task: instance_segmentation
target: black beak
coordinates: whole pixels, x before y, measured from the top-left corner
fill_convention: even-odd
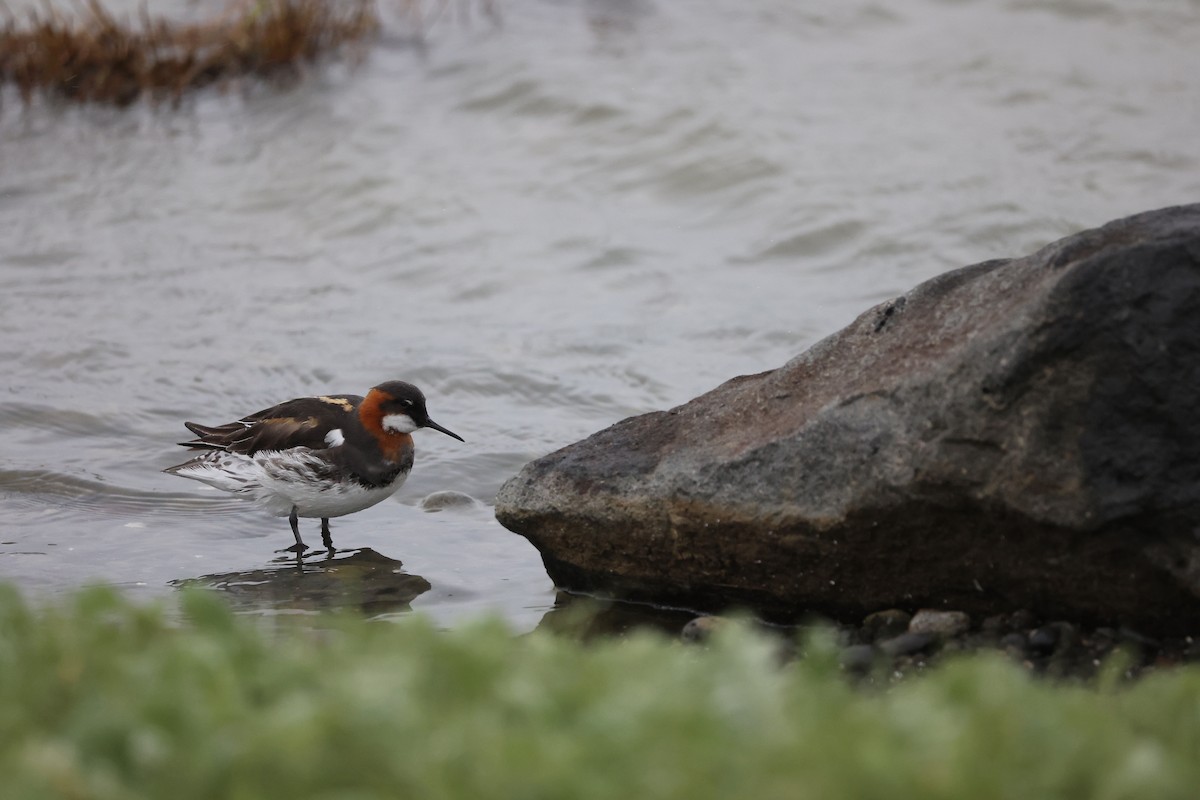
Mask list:
[[[431,419],[427,419],[423,427],[434,429],[460,441],[465,443],[465,440],[460,436],[436,423]]]

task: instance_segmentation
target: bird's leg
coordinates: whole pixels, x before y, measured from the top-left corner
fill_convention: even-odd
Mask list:
[[[332,542],[328,518],[321,518],[321,527],[322,541],[324,546],[330,554],[334,553],[335,549]]]
[[[297,544],[285,549],[280,552],[293,552],[300,554],[309,549],[303,542],[300,536],[298,525],[298,510],[296,506],[293,506],[289,517],[289,522]]]

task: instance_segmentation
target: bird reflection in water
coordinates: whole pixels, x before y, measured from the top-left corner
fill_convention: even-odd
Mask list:
[[[411,610],[411,602],[432,587],[423,577],[402,572],[402,562],[384,556],[369,548],[355,550],[338,550],[338,555],[320,559],[305,559],[287,556],[276,560],[277,566],[204,576],[171,582],[176,587],[198,586],[219,590],[237,612],[356,610],[370,616]]]

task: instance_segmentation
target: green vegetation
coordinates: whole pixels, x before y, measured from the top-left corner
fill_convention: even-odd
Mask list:
[[[1200,669],[1188,667],[1121,684],[1114,669],[1095,686],[1061,685],[1033,678],[997,657],[975,656],[895,684],[853,685],[838,672],[833,647],[810,641],[808,657],[782,666],[773,642],[737,626],[719,632],[706,648],[690,647],[647,634],[585,643],[541,632],[519,638],[493,620],[445,632],[416,616],[395,624],[340,617],[289,619],[235,617],[217,597],[199,592],[184,594],[182,621],[100,590],[83,592],[62,608],[34,609],[5,588],[0,593],[0,780],[7,800],[30,798],[547,798],[781,798],[1194,798],[1200,778]]]

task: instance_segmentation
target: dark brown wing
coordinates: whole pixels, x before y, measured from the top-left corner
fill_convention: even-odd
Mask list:
[[[363,398],[351,394],[294,399],[252,414],[237,421],[218,426],[206,426],[190,422],[183,423],[198,438],[180,444],[187,447],[202,449],[220,449],[251,456],[259,450],[284,450],[296,447],[322,449],[329,446],[326,436],[332,430],[341,429],[354,418],[355,410]]]

